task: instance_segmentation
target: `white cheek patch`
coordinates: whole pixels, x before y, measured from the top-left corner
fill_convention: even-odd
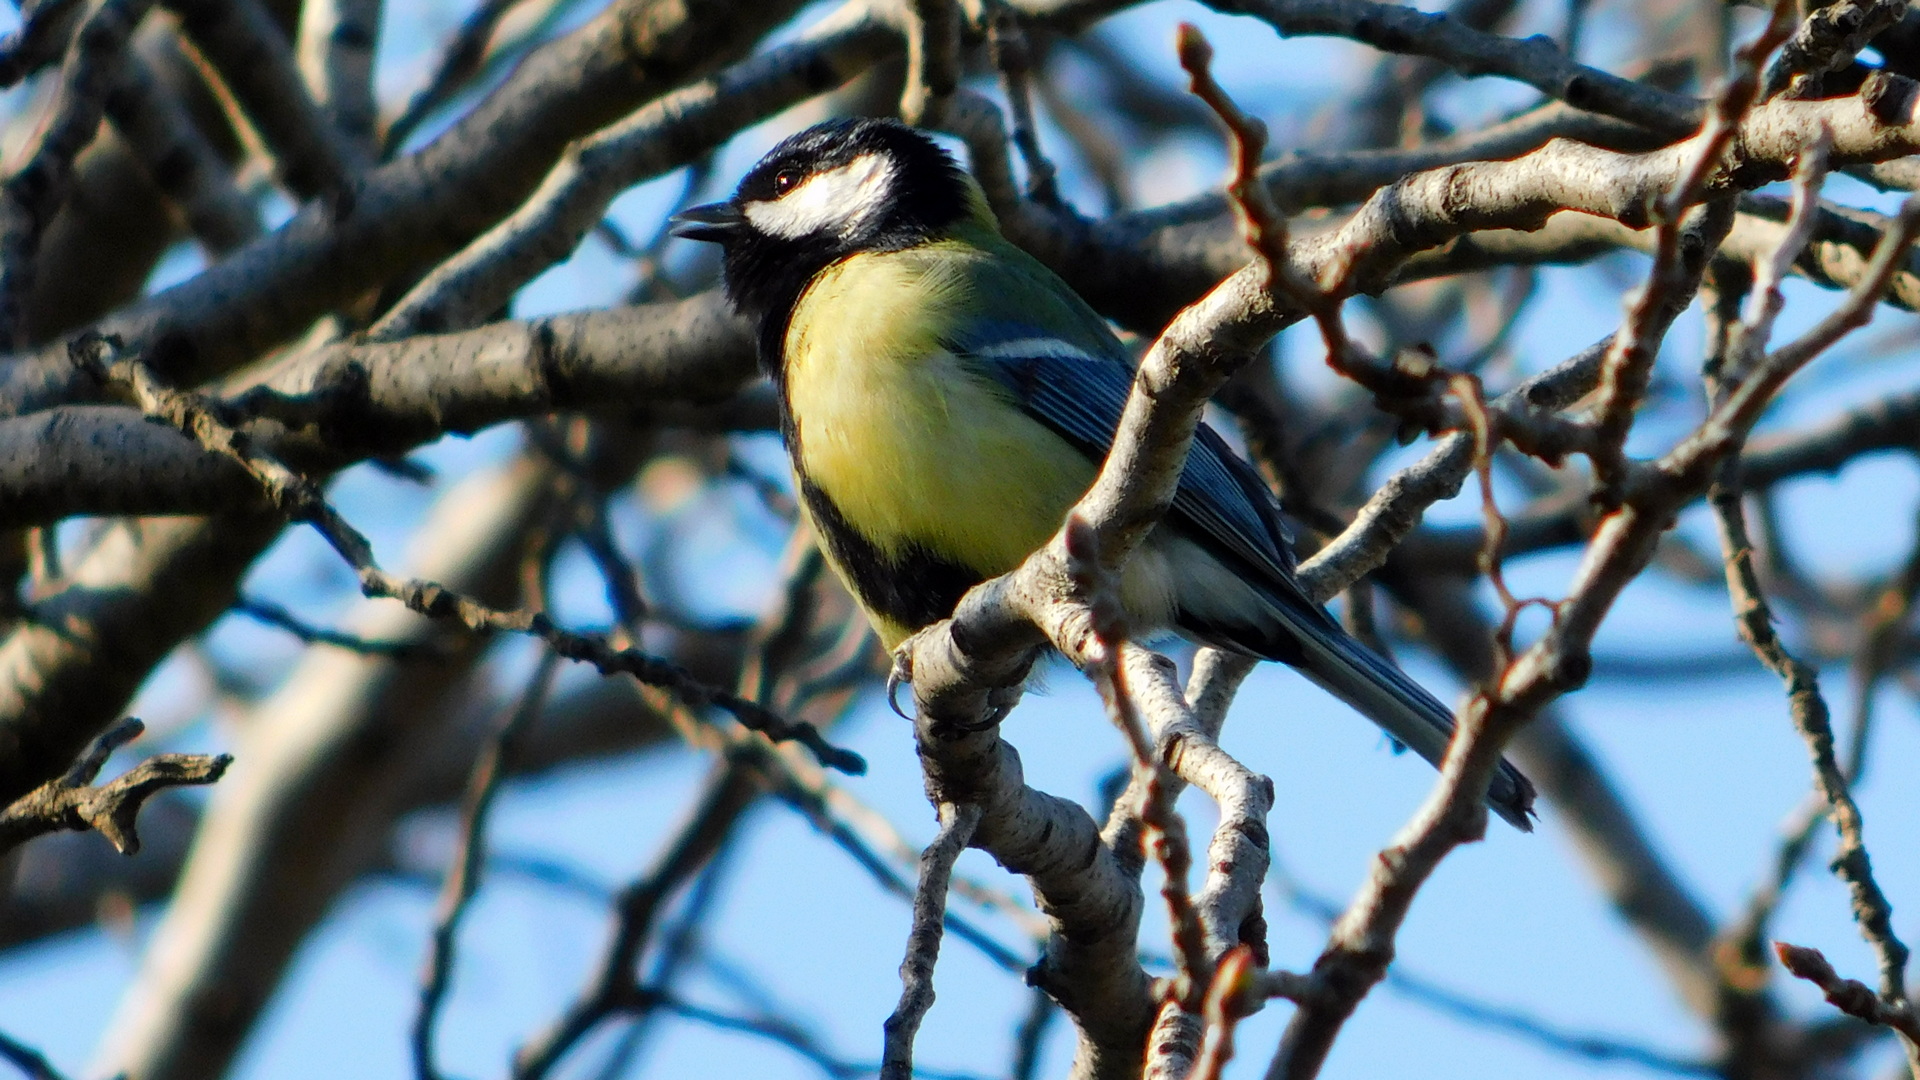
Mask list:
[[[847,234],[881,208],[889,192],[894,168],[891,162],[879,154],[866,154],[834,169],[814,175],[779,200],[746,203],[743,211],[752,226],[761,231],[787,240],[828,233]]]

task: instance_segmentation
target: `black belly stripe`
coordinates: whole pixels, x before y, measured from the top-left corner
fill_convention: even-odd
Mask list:
[[[916,544],[908,544],[897,556],[883,552],[851,525],[831,498],[809,479],[801,478],[800,489],[816,526],[831,556],[860,600],[872,611],[914,630],[950,616],[961,597],[985,577],[954,561],[936,555]]]

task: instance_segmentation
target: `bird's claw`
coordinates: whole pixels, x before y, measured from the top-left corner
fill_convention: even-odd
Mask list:
[[[898,691],[902,685],[910,684],[912,680],[912,664],[910,656],[906,650],[895,651],[886,680],[886,694],[889,707],[903,719],[911,720],[915,719],[902,709],[897,699]]]

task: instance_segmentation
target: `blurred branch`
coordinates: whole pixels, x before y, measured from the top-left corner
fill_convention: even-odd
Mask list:
[[[382,12],[382,0],[312,0],[302,5],[295,54],[303,80],[313,100],[344,145],[348,159],[361,169],[375,159],[378,113],[374,82],[374,63]]]
[[[942,127],[947,103],[957,88],[961,73],[960,9],[955,0],[908,0],[900,9],[903,34],[906,46],[906,81],[900,104],[900,118],[913,126]]]
[[[490,639],[383,602],[366,599],[346,622],[348,633],[377,640],[443,643],[442,663],[413,664],[336,649],[310,649],[275,693],[258,703],[240,725],[236,752],[248,767],[215,789],[174,896],[101,1047],[102,1068],[160,1080],[220,1074],[236,1054],[303,941],[347,886],[384,858],[395,819],[425,798],[449,799],[460,782],[449,777],[436,795],[424,781],[440,768],[464,777],[480,738],[463,737],[456,763],[433,764],[466,719],[458,689],[480,660]],[[441,498],[422,527],[411,562],[418,570],[478,595],[510,598],[532,523],[552,512],[552,474],[520,460],[475,474]]]
[[[150,802],[143,816],[143,850],[137,859],[125,859],[80,836],[46,836],[18,853],[11,880],[0,894],[0,950],[87,926],[119,899],[141,906],[170,896],[202,817],[197,807],[164,796]],[[526,737],[509,769],[512,776],[546,776],[575,765],[638,752],[657,751],[675,739],[665,720],[642,700],[637,684],[590,677],[564,689]],[[425,671],[410,672],[411,679],[431,678],[446,698],[447,730],[415,756],[395,814],[448,804],[459,799],[473,763],[490,731],[481,721],[512,707],[465,678],[463,650]],[[681,634],[667,651],[711,679],[730,678],[739,661],[740,638]],[[399,839],[392,834],[377,846],[390,853]]]
[[[1840,834],[1840,848],[1832,862],[1832,870],[1848,887],[1861,932],[1879,956],[1882,993],[1889,1003],[1904,1003],[1907,950],[1891,930],[1891,907],[1874,878],[1864,844],[1862,817],[1850,793],[1849,783],[1836,760],[1828,708],[1819,688],[1817,671],[1788,652],[1773,629],[1772,611],[1762,594],[1739,500],[1738,482],[1729,476],[1712,499],[1725,553],[1728,583],[1739,630],[1765,665],[1785,682],[1791,715],[1813,758],[1816,787],[1828,805],[1828,813]]]
[[[663,909],[680,887],[717,856],[734,835],[739,821],[770,785],[778,792],[804,786],[796,778],[804,774],[805,758],[790,758],[749,732],[681,723],[682,734],[697,747],[713,752],[716,759],[701,793],[686,812],[682,824],[646,874],[628,885],[614,900],[614,932],[585,987],[560,1016],[516,1052],[511,1070],[515,1080],[535,1080],[550,1074],[590,1031],[622,1012],[645,1014],[660,1002],[653,989],[640,984],[639,962],[650,944]],[[741,696],[761,703],[775,700],[780,685],[797,675],[798,646],[814,620],[817,608],[812,592],[821,568],[810,541],[800,536],[788,545],[788,587],[759,621],[748,645],[737,689]],[[845,709],[846,695],[834,694],[811,700],[795,698],[795,711],[811,708],[824,721]],[[795,801],[818,816],[823,799]]]
[[[658,1010],[719,1029],[747,1034],[772,1041],[790,1050],[834,1079],[880,1073],[883,1066],[842,1059],[832,1054],[808,1033],[791,1023],[772,1016],[741,1017],[694,1005],[658,991],[644,990],[634,1007],[649,1010]],[[987,1080],[975,1074],[924,1068],[916,1068],[913,1075],[924,1080]]]
[[[1387,974],[1385,986],[1410,1000],[1447,1015],[1536,1044],[1545,1050],[1600,1062],[1630,1063],[1654,1071],[1693,1076],[1744,1075],[1736,1065],[1731,1070],[1715,1063],[1680,1057],[1657,1049],[1596,1034],[1566,1030],[1538,1016],[1476,999],[1397,966]],[[1312,891],[1281,873],[1280,889],[1294,908],[1330,926],[1341,916],[1341,905]]]
[[[1009,135],[1019,151],[1027,173],[1027,197],[1042,206],[1058,207],[1061,201],[1057,185],[1057,170],[1042,152],[1032,106],[1033,55],[1031,45],[1015,13],[1009,9],[996,6],[991,11],[987,30],[992,61],[1001,74],[1002,88],[1008,100],[1012,123]]]
[[[612,200],[635,184],[709,153],[737,128],[843,82],[879,58],[892,36],[856,6],[851,17],[833,20],[798,41],[754,57],[718,75],[670,94],[586,139],[570,146],[526,204],[423,279],[371,329],[374,340],[394,340],[413,334],[463,329],[480,321],[534,276],[567,256],[605,215]]]
[[[20,5],[20,26],[0,39],[0,86],[12,87],[58,59],[66,49],[73,26],[81,8],[81,0],[30,0]]]
[[[283,606],[257,597],[243,597],[232,607],[233,611],[263,624],[284,630],[306,644],[322,644],[370,655],[386,656],[398,660],[434,659],[434,652],[421,648],[417,642],[367,640],[345,633],[311,625]]]
[[[179,16],[186,35],[216,73],[241,114],[234,122],[251,126],[271,153],[280,180],[297,200],[344,199],[355,175],[366,164],[363,155],[330,123],[302,81],[293,50],[284,30],[260,0],[165,0]]]
[[[256,207],[237,185],[224,160],[184,104],[158,77],[144,57],[130,48],[121,61],[116,82],[104,101],[105,114],[150,178],[184,218],[187,226],[211,254],[225,253],[257,237],[263,230]]]
[[[1409,126],[1426,123],[1425,92],[1451,70],[1445,64],[1423,57],[1400,56],[1391,54],[1376,59],[1361,91],[1352,100],[1332,106],[1340,112],[1338,128],[1350,145],[1365,148],[1397,145],[1407,137]],[[1447,20],[1477,31],[1493,31],[1514,12],[1515,0],[1456,0],[1445,8]],[[1574,52],[1570,45],[1564,50],[1570,58]]]
[[[182,482],[220,516],[217,524],[168,517],[110,531],[64,579],[60,592],[35,600],[36,621],[19,626],[0,646],[0,730],[21,752],[0,762],[0,798],[16,797],[59,772],[118,710],[149,669],[182,639],[202,629],[233,602],[239,574],[280,530],[278,514],[258,511],[257,485],[237,463],[128,409],[47,414],[18,421],[21,453],[0,453],[0,469],[38,459],[64,468],[28,480],[51,521],[84,509],[57,500],[108,488],[95,512],[178,512],[182,505],[144,503],[143,486],[162,492]],[[754,371],[745,333],[712,295],[634,321],[612,312],[501,326],[498,337],[464,338],[450,351],[446,339],[415,339],[373,354],[327,351],[296,356],[253,408],[281,413],[316,451],[273,437],[270,423],[254,445],[314,472],[326,470],[325,446],[356,431],[376,442],[407,428],[394,422],[409,411],[432,426],[464,427],[461,410],[446,414],[429,372],[448,371],[474,378],[479,401],[543,402],[551,377],[560,376],[584,399],[651,401],[659,409],[685,393],[723,395]],[[178,449],[165,454],[105,453],[96,420],[116,431]],[[356,387],[366,387],[373,401],[413,402],[356,423]],[[653,375],[612,392],[600,380],[603,363]],[[178,467],[181,450],[216,467],[211,484]],[[101,665],[91,641],[115,641],[115,663]],[[141,464],[116,476],[112,461]]]
[[[179,385],[194,385],[235,368],[356,296],[457,250],[526,198],[570,139],[592,132],[640,103],[742,55],[794,6],[780,2],[742,6],[719,0],[619,0],[585,25],[536,49],[509,78],[444,133],[419,151],[367,173],[355,184],[349,213],[328,199],[302,207],[288,223],[191,279],[119,310],[94,328],[123,338],[136,353],[166,341],[155,361],[159,375]],[[0,373],[0,411],[10,415],[88,395],[81,376],[66,365],[64,343]]]
[[[637,964],[663,908],[672,895],[729,840],[740,812],[759,794],[759,784],[752,772],[723,761],[717,764],[683,821],[650,870],[623,889],[614,904],[616,920],[613,936],[587,988],[550,1027],[516,1051],[512,1068],[513,1080],[537,1080],[548,1075],[580,1039],[607,1017],[623,1011],[643,1011],[650,1003],[637,984]]]
[[[526,730],[539,718],[561,657],[545,650],[513,709],[500,722],[477,756],[462,802],[460,838],[442,886],[411,1035],[414,1074],[418,1080],[439,1080],[442,1075],[435,1062],[434,1039],[439,1015],[452,980],[458,929],[478,888],[487,848],[486,830],[491,806]]]
[[[481,0],[443,47],[429,79],[409,100],[401,112],[388,126],[383,138],[383,158],[392,156],[432,112],[443,105],[481,70],[489,41],[503,18],[519,0]]]
[[[43,236],[69,193],[77,155],[94,139],[122,61],[129,36],[151,4],[151,0],[92,0],[75,34],[74,45],[63,68],[47,122],[39,132],[29,156],[0,186],[0,347],[16,350],[26,344],[25,306],[34,281],[35,266]]]
[[[781,14],[778,4],[754,5],[747,19],[729,3],[694,9],[658,0],[623,0],[581,28],[538,50],[455,127],[417,154],[368,176],[356,189],[355,212],[341,217],[338,206],[308,207],[282,228],[185,283],[166,299],[125,309],[114,325],[170,343],[159,352],[189,383],[231,369],[346,300],[480,231],[529,189],[567,138],[617,115],[623,107],[742,52]],[[278,529],[271,515],[229,513],[221,529],[173,518],[137,526],[147,542],[90,559],[82,566],[89,589],[64,591],[57,605],[40,605],[121,645],[112,665],[97,664],[94,652],[41,627],[21,627],[0,648],[0,728],[23,752],[0,765],[0,798],[17,797],[61,767],[102,727],[161,656],[230,603],[239,573]],[[5,365],[0,378],[43,403],[91,380],[66,363],[64,345],[32,361]]]
[[[62,772],[84,747],[115,719],[154,666],[181,641],[203,630],[235,601],[238,575],[281,529],[277,516],[247,512],[242,505],[211,519],[157,518],[122,523],[102,533],[60,580],[57,590],[33,600],[33,618],[17,624],[0,644],[0,736],[14,751],[0,757],[0,798],[10,801]],[[111,661],[103,661],[100,642],[111,642]]]
[[[27,1080],[66,1080],[40,1052],[0,1032],[0,1055],[19,1070]]]

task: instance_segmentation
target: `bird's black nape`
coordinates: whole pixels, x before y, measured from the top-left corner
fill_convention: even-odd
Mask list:
[[[777,367],[777,346],[792,308],[808,282],[825,267],[855,252],[899,250],[933,239],[973,212],[967,177],[952,157],[929,137],[897,121],[878,117],[825,121],[780,142],[749,171],[728,203],[690,211],[687,235],[720,243],[725,251],[724,274],[728,296],[736,309],[759,323],[763,361]],[[818,228],[783,235],[769,227],[779,214],[782,201],[811,180],[851,167],[859,168],[858,199],[840,200],[829,208],[836,213],[803,217]],[[708,228],[706,219],[724,216],[734,223],[724,228]]]

